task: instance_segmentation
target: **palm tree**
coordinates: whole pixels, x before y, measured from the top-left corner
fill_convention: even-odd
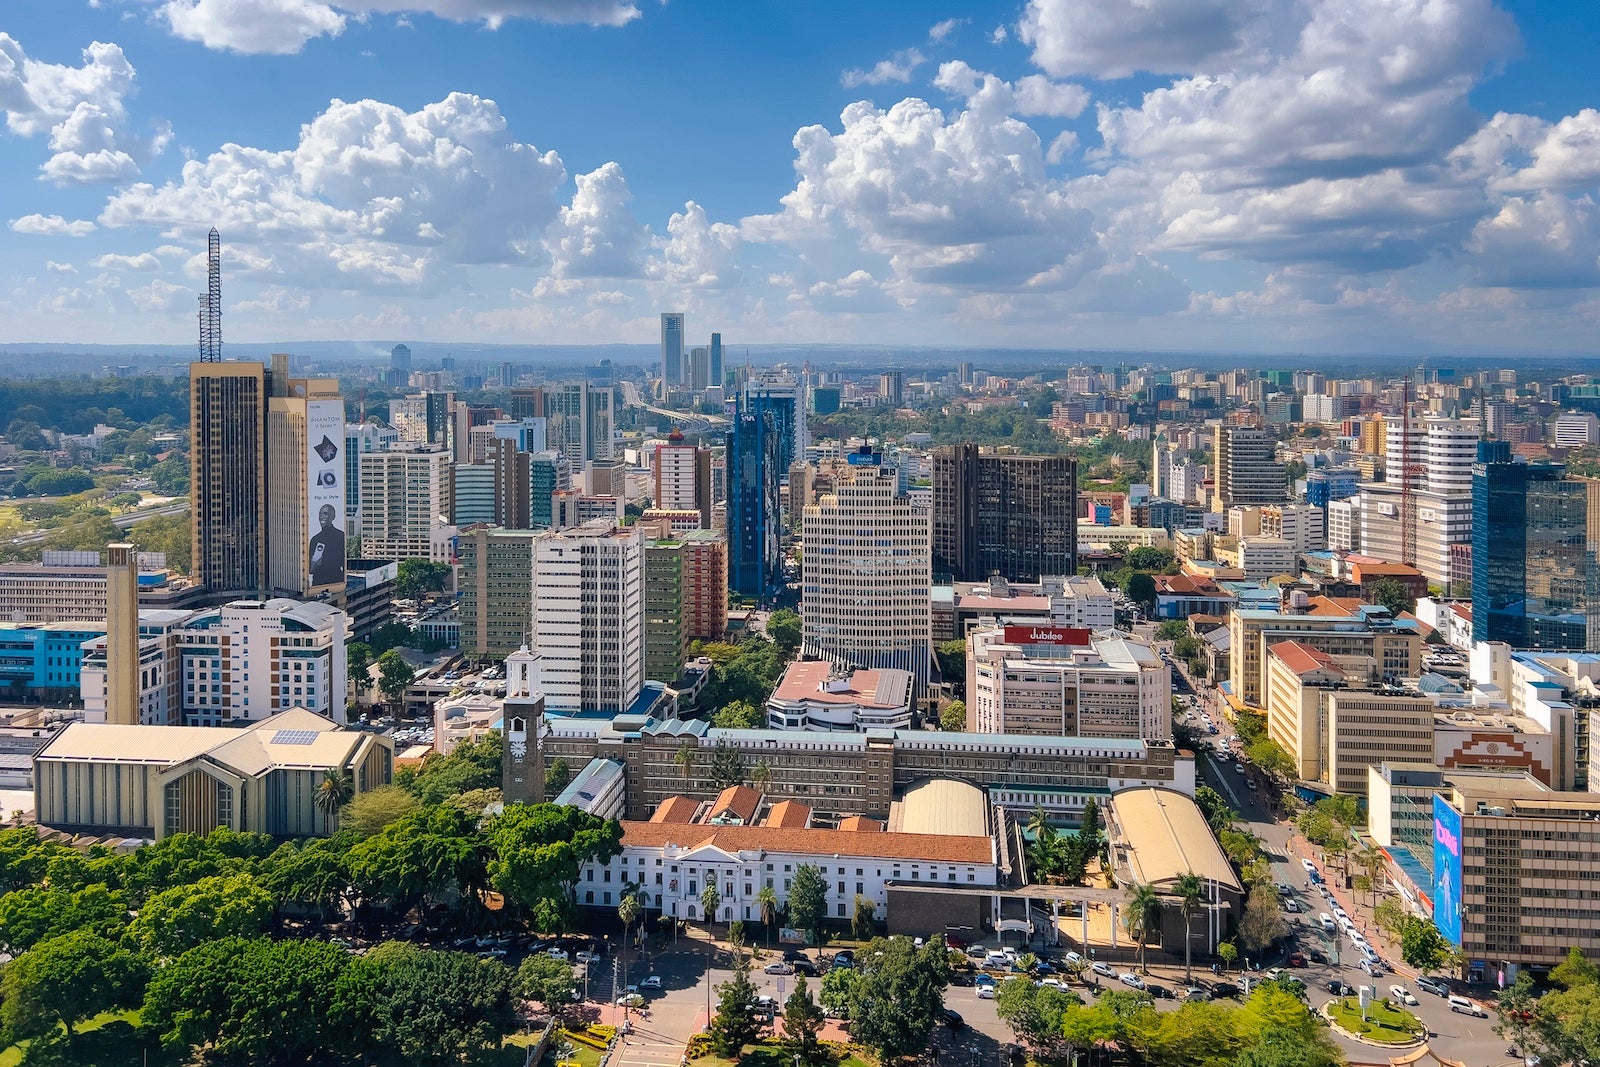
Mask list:
[[[679,747],[674,755],[674,762],[679,768],[684,780],[687,781],[693,768],[697,754],[693,745],[687,739]]]
[[[764,756],[758,760],[751,771],[751,781],[754,788],[764,793],[770,784],[773,776],[772,767]]]
[[[721,896],[714,882],[708,882],[700,897],[706,923],[709,931],[710,926],[716,921],[716,914],[721,902]]]
[[[353,782],[349,769],[341,768],[327,768],[314,796],[314,803],[318,811],[324,815],[327,832],[331,835],[335,824],[342,809],[353,798]]]
[[[1036,805],[1025,826],[1026,831],[1036,840],[1043,834],[1046,829],[1050,825],[1042,805]]]
[[[620,948],[622,960],[623,976],[623,986],[627,985],[627,960],[628,934],[631,926],[639,917],[641,909],[641,900],[642,888],[629,883],[624,886],[618,906],[618,914],[624,926],[623,936]]]
[[[1178,878],[1175,885],[1175,893],[1179,901],[1179,910],[1185,925],[1185,954],[1186,982],[1192,982],[1192,966],[1191,955],[1192,943],[1191,928],[1192,918],[1199,913],[1203,905],[1204,889],[1201,879],[1191,871],[1186,873]]]
[[[770,930],[777,917],[778,902],[776,893],[772,885],[765,885],[757,892],[756,901],[760,908],[761,918],[766,931],[766,945],[770,949]]]
[[[1128,933],[1137,940],[1139,947],[1140,969],[1148,974],[1146,962],[1146,947],[1149,934],[1159,928],[1163,905],[1152,886],[1146,884],[1136,884],[1129,889],[1123,917],[1124,925]]]
[[[1366,871],[1369,881],[1369,887],[1374,901],[1382,883],[1381,879],[1384,863],[1384,855],[1379,849],[1367,843],[1356,858],[1359,865]]]

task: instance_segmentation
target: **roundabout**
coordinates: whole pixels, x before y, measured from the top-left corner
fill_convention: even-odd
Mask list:
[[[1425,1028],[1415,1015],[1387,1000],[1374,999],[1368,1007],[1365,1021],[1357,997],[1350,996],[1330,1000],[1319,1011],[1336,1031],[1356,1041],[1383,1048],[1407,1048],[1423,1044]]]

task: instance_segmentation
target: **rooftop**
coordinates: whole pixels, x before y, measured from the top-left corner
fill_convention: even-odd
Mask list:
[[[772,701],[811,702],[885,709],[903,708],[907,706],[913,678],[908,671],[893,668],[857,670],[847,676],[834,676],[834,666],[826,661],[796,661],[787,668],[771,697]]]
[[[908,788],[899,803],[899,818],[895,826],[896,831],[911,834],[952,834],[977,837],[987,835],[987,799],[984,791],[971,784],[953,779],[927,779]]]
[[[731,854],[762,851],[827,857],[842,856],[889,860],[920,861],[977,865],[993,863],[993,843],[989,837],[930,833],[865,833],[846,829],[786,828],[763,826],[688,826],[657,822],[622,821],[624,847],[661,847],[673,844],[689,851],[710,846]]]
[[[1343,674],[1343,669],[1337,660],[1332,656],[1308,645],[1295,641],[1282,641],[1269,646],[1269,653],[1276,657],[1296,674],[1301,676],[1318,671],[1328,671]]]
[[[1239,893],[1243,889],[1198,806],[1192,799],[1171,789],[1139,787],[1114,792],[1110,799],[1113,819],[1120,833],[1129,874],[1136,882],[1169,889],[1183,874],[1192,873]]]

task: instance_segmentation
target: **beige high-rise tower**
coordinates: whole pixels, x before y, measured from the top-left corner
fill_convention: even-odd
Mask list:
[[[337,379],[290,378],[287,355],[273,354],[266,419],[267,492],[270,505],[266,512],[268,554],[264,588],[275,595],[301,596],[344,587],[345,576],[347,519],[344,408]]]
[[[134,545],[126,543],[108,544],[107,598],[106,723],[120,725],[139,725],[140,667],[137,552]]]

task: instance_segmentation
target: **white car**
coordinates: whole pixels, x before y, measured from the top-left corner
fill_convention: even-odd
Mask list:
[[[1389,987],[1389,992],[1392,998],[1399,1003],[1407,1005],[1417,1005],[1418,1003],[1416,996],[1403,986],[1397,984]]]
[[[640,990],[649,989],[659,990],[662,989],[662,980],[660,976],[652,974],[648,976],[639,983]]]
[[[991,983],[976,986],[976,995],[978,999],[996,999],[996,986]]]
[[[1145,990],[1145,983],[1139,975],[1131,971],[1122,973],[1119,977],[1119,981],[1135,989],[1141,990]]]
[[[1075,966],[1083,963],[1084,959],[1080,954],[1074,951],[1068,951],[1064,957],[1065,961],[1070,964]]]
[[[600,962],[602,958],[600,954],[590,951],[581,951],[575,954],[575,961],[586,963],[595,963]]]
[[[1097,961],[1092,964],[1091,969],[1096,974],[1108,977],[1117,977],[1117,973],[1115,969],[1108,964],[1102,961]]]
[[[570,962],[570,957],[567,951],[559,947],[552,947],[547,950],[547,955],[552,958],[564,962]]]

